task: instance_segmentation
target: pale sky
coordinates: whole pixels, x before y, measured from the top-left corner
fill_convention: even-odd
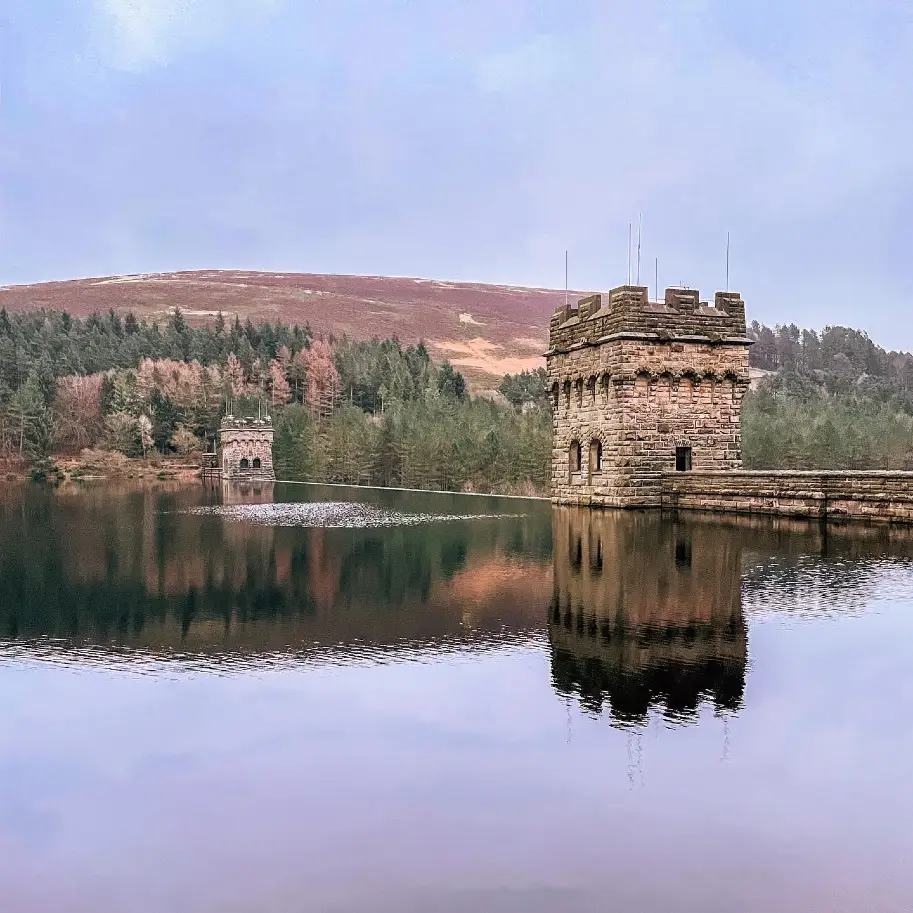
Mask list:
[[[913,201],[913,3],[902,0],[350,0],[4,0],[0,6],[0,284],[197,267],[384,274],[564,287],[564,249],[569,249],[571,286],[599,291],[626,281],[628,222],[644,217],[643,274],[653,285],[653,257],[659,256],[659,285],[685,283],[709,293],[725,284],[725,233],[732,232],[731,285],[745,296],[750,319],[814,326],[840,322],[865,329],[886,346],[913,348],[913,233],[908,222]]]

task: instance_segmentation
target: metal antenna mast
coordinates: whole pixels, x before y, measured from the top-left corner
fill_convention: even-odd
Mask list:
[[[729,283],[730,261],[730,234],[731,233],[727,232],[726,260],[726,286],[725,286],[727,293],[729,290]]]
[[[636,283],[639,287],[641,279],[641,253],[642,231],[642,212],[639,216],[638,238],[637,245],[637,269],[636,274],[637,276]]]

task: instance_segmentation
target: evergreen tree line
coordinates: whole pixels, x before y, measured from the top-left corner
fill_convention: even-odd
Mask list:
[[[228,321],[221,314],[205,326],[190,326],[179,310],[160,323],[112,313],[81,318],[50,310],[11,314],[0,309],[0,459],[33,461],[54,453],[101,446],[134,457],[152,452],[190,454],[204,448],[215,436],[221,414],[230,407],[239,415],[268,407],[276,419],[276,462],[282,474],[314,480],[462,490],[533,490],[547,486],[550,459],[551,415],[544,368],[506,377],[501,381],[499,401],[469,396],[463,376],[447,362],[435,365],[424,345],[403,346],[397,339],[316,339],[308,326]],[[743,450],[745,465],[752,468],[913,469],[913,355],[883,350],[861,332],[832,326],[819,333],[790,326],[768,327],[752,323],[750,365],[772,372],[744,399]]]
[[[528,493],[545,491],[548,481],[551,447],[551,417],[548,411],[525,412],[482,398],[458,398],[431,388],[421,397],[393,404],[382,413],[373,414],[345,401],[324,420],[315,417],[312,411],[301,405],[284,408],[277,419],[274,447],[275,458],[281,477],[315,481],[457,491],[490,491]]]
[[[837,326],[817,332],[790,325],[766,326],[753,321],[748,334],[755,342],[749,350],[750,366],[772,372],[744,399],[742,427],[744,464],[749,468],[800,469],[913,469],[913,354],[886,350],[874,343],[865,332]]]
[[[227,321],[220,315],[209,326],[191,326],[177,310],[162,324],[113,313],[81,319],[53,311],[0,315],[0,458],[36,461],[55,452],[76,452],[84,448],[114,449],[128,456],[199,452],[214,439],[221,415],[228,409],[243,415],[269,408],[276,423],[276,462],[281,473],[294,478],[457,490],[528,490],[545,486],[547,480],[551,428],[549,414],[526,414],[510,405],[469,397],[464,377],[447,362],[435,365],[424,345],[404,346],[396,339],[315,339],[307,326]]]

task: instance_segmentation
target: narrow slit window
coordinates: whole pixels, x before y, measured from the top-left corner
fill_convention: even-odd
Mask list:
[[[683,472],[692,470],[692,448],[688,446],[680,446],[676,448],[676,471]]]

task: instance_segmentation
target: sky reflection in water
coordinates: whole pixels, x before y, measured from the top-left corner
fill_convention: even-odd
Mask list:
[[[909,910],[911,867],[913,716],[910,534],[875,530],[820,530],[794,524],[665,520],[646,514],[585,513],[534,502],[278,486],[228,495],[196,488],[59,490],[11,489],[3,495],[0,538],[0,894],[14,911],[274,911]],[[238,506],[277,503],[265,511],[311,517],[307,527],[250,522]],[[447,522],[338,524],[350,510],[355,517],[448,516]],[[235,518],[187,512],[225,501]]]

